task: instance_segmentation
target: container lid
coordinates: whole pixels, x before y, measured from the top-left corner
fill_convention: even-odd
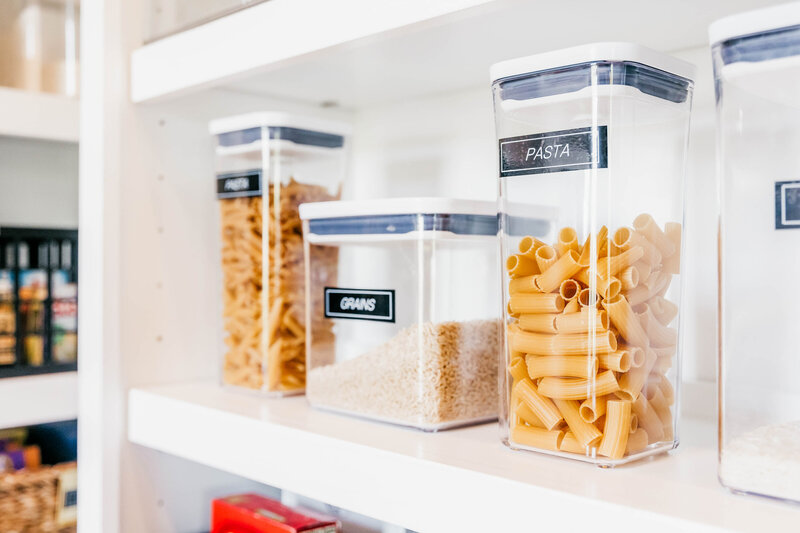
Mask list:
[[[281,112],[255,112],[212,120],[209,124],[209,130],[212,135],[218,135],[261,127],[290,128],[330,134],[344,136],[350,135],[352,131],[351,125],[343,122],[304,116]]]
[[[453,214],[478,215],[496,217],[497,211],[497,202],[460,199],[429,197],[419,197],[417,198],[396,198],[350,201],[338,201],[307,203],[299,206],[300,218],[304,220],[329,219],[385,215],[434,214],[438,215]]]
[[[709,27],[709,40],[712,45],[733,39],[790,27],[800,25],[800,2],[794,2],[760,9],[753,10],[724,17],[712,23]]]
[[[492,83],[507,78],[519,75],[534,73],[567,66],[598,62],[630,62],[644,65],[690,80],[694,79],[696,69],[694,65],[671,56],[634,43],[616,42],[599,42],[499,62],[491,66],[490,71]]]

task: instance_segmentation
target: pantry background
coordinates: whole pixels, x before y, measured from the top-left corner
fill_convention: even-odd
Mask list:
[[[256,484],[198,463],[208,443],[200,441],[177,457],[130,443],[126,424],[130,389],[200,380],[219,381],[219,242],[216,200],[213,193],[213,139],[208,133],[208,120],[243,112],[274,109],[349,120],[354,124],[346,199],[425,195],[495,199],[497,174],[488,68],[493,61],[598,40],[630,40],[671,52],[698,65],[687,183],[683,371],[683,411],[710,420],[715,412],[716,212],[713,79],[705,29],[714,18],[765,4],[751,0],[695,2],[574,1],[556,5],[516,1],[412,0],[402,6],[347,0],[336,9],[318,0],[273,0],[210,25],[141,48],[152,21],[147,3],[112,0],[82,0],[82,24],[80,184],[81,272],[82,285],[80,394],[80,529],[83,533],[126,531],[200,531],[206,524],[208,499]],[[232,456],[248,435],[227,435]],[[252,64],[251,57],[275,56],[261,64]],[[165,419],[159,428],[166,434],[174,430]],[[257,456],[241,459],[254,465],[265,459]],[[209,419],[207,433],[222,431]],[[330,450],[320,450],[332,462],[337,460]]]

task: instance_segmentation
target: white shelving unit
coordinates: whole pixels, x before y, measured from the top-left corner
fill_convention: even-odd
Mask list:
[[[59,373],[0,379],[0,403],[3,407],[0,411],[0,429],[18,427],[60,421],[76,419],[78,412],[78,402],[77,371]]]
[[[64,96],[0,87],[0,136],[20,137],[34,140],[57,141],[77,143],[79,139],[79,103],[77,99]]]

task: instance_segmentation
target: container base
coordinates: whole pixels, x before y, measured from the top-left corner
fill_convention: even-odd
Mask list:
[[[592,464],[600,468],[612,468],[620,466],[668,452],[678,447],[679,443],[678,439],[666,442],[652,444],[640,452],[623,458],[618,460],[614,460],[599,456],[582,456],[578,454],[540,449],[517,444],[512,442],[508,438],[504,438],[503,443],[512,450],[517,451],[531,452]]]
[[[223,382],[221,387],[225,390],[234,392],[241,394],[256,396],[262,398],[281,398],[301,395],[305,393],[305,389],[300,389],[288,391],[268,391],[261,389],[253,389],[236,385],[227,384]]]
[[[309,402],[314,409],[332,413],[339,415],[343,415],[358,418],[364,420],[408,428],[430,433],[469,426],[493,422],[497,420],[498,416],[490,416],[471,419],[429,424],[411,422],[406,420],[395,419],[345,410],[327,406],[320,406]]]

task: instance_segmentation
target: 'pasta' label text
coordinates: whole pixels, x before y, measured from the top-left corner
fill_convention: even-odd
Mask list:
[[[251,171],[222,174],[217,176],[217,195],[218,199],[259,196],[262,196],[262,174],[260,170],[253,170]]]
[[[600,126],[596,128],[591,127],[542,133],[501,139],[499,143],[500,155],[500,177],[508,177],[520,175],[580,170],[592,168],[607,168],[607,126]]]

